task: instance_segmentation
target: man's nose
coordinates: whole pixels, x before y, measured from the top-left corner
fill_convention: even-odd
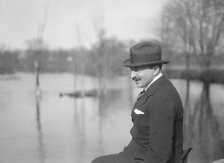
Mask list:
[[[131,73],[131,79],[134,80],[137,76],[136,72],[132,70]]]

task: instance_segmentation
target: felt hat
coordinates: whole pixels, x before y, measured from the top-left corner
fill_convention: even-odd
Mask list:
[[[162,60],[161,57],[161,46],[159,43],[155,42],[142,42],[137,44],[136,44],[130,48],[130,58],[124,61],[123,64],[124,66],[132,68],[139,67],[153,66],[155,65],[166,64],[170,62],[168,61]]]

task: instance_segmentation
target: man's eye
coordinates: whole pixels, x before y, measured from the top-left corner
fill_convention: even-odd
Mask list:
[[[139,70],[136,68],[132,68],[131,70],[136,72],[137,71]]]

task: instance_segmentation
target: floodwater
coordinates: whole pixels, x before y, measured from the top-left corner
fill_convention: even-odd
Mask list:
[[[102,98],[97,97],[73,98],[66,96],[60,97],[59,93],[72,92],[74,89],[74,76],[71,74],[43,74],[40,78],[41,96],[37,99],[35,96],[35,78],[34,74],[17,73],[11,76],[1,77],[0,82],[0,162],[3,163],[90,163],[92,159],[100,155],[119,152],[127,145],[131,138],[129,132],[132,125],[130,115],[132,103],[131,98],[135,98],[139,90],[134,89],[130,93],[130,80],[124,77],[110,80],[107,85],[109,89],[106,96]],[[96,88],[97,86],[97,80],[90,77],[78,77],[76,84],[78,89],[82,88],[86,90]],[[214,86],[215,91],[211,91],[212,96],[215,95],[214,102],[217,106],[223,108],[224,95],[224,90],[223,86]],[[177,80],[173,82],[184,99],[184,83]],[[200,84],[195,83],[195,90],[193,96],[197,97],[200,93]],[[224,116],[224,110],[214,112],[218,115]]]
[[[109,86],[111,89],[105,99],[101,100],[97,97],[80,98],[76,99],[65,96],[61,97],[58,95],[62,92],[72,92],[74,89],[73,75],[69,74],[44,74],[40,76],[41,94],[41,98],[37,101],[35,97],[35,76],[32,74],[18,74],[0,81],[0,126],[1,130],[0,135],[0,163],[59,163],[87,163],[100,154],[120,151],[130,140],[129,131],[131,126],[130,113],[130,102],[127,90],[125,84],[121,85],[120,82],[126,83],[124,79],[110,81],[114,84]],[[77,89],[83,87],[87,90],[96,87],[96,81],[92,78],[86,77],[77,81]],[[116,86],[116,90],[111,88]]]

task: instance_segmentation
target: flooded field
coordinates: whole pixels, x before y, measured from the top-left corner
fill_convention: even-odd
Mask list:
[[[0,84],[0,160],[1,163],[71,163],[89,163],[94,158],[103,154],[120,152],[131,139],[129,132],[132,125],[130,116],[131,108],[133,101],[130,100],[130,94],[135,98],[139,90],[134,89],[130,92],[129,85],[130,80],[124,77],[116,79],[111,79],[108,83],[109,90],[104,98],[94,97],[79,98],[61,97],[58,95],[62,92],[70,92],[74,90],[73,74],[43,74],[40,79],[41,91],[41,95],[40,100],[36,100],[35,95],[35,75],[19,73],[9,77],[1,77]],[[220,118],[220,123],[224,124],[222,119],[224,115],[224,106],[224,85],[213,85],[211,92],[211,96],[215,114]],[[77,80],[77,89],[83,88],[87,90],[96,87],[97,83],[96,79],[89,77],[85,77]],[[191,87],[192,91],[191,98],[194,99],[200,95],[201,89],[200,83],[193,83]],[[180,93],[183,99],[185,95],[185,85],[183,81],[173,80],[174,84]],[[191,155],[189,162],[195,162]]]

